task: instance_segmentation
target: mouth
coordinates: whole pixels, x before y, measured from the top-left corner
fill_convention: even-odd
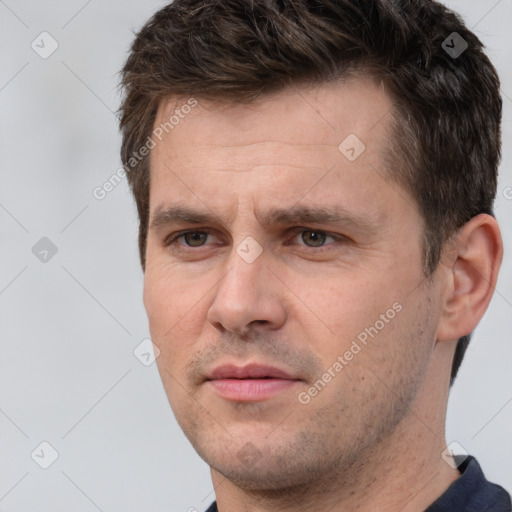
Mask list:
[[[210,386],[216,394],[225,399],[238,402],[254,402],[266,400],[278,394],[288,391],[299,383],[300,379],[281,369],[276,367],[256,364],[251,364],[246,366],[226,365],[220,366],[213,370],[207,377],[205,382]]]

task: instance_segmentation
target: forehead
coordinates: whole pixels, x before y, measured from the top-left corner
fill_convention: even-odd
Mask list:
[[[235,149],[270,141],[283,144],[291,144],[296,147],[324,149],[328,146],[337,150],[341,141],[350,134],[355,134],[372,150],[382,137],[387,135],[384,119],[392,108],[391,99],[386,90],[384,82],[373,79],[353,77],[345,82],[337,81],[313,87],[289,88],[271,96],[263,96],[251,103],[222,103],[200,99],[196,107],[184,109],[187,100],[168,99],[160,104],[155,121],[155,128],[163,128],[162,138],[168,139],[168,148],[172,146],[179,149],[180,156],[185,156],[196,147],[206,145],[213,149]],[[174,115],[175,126],[169,126],[168,122]]]
[[[294,204],[307,194],[307,200],[315,204],[340,203],[343,208],[354,212],[374,209],[376,216],[384,212],[378,210],[379,204],[388,201],[397,192],[382,190],[382,180],[385,173],[383,153],[390,139],[388,117],[392,108],[392,102],[383,84],[370,79],[352,79],[345,83],[334,82],[312,88],[288,89],[270,97],[264,97],[250,104],[222,104],[200,100],[193,108],[184,108],[188,101],[171,99],[160,104],[153,131],[160,130],[160,137],[151,153],[151,177],[150,208],[152,212],[177,203],[190,202],[230,215],[235,215],[227,202],[241,204],[245,199],[261,205],[282,201],[281,206]]]

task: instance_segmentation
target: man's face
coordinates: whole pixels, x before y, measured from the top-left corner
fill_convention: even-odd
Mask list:
[[[178,422],[197,451],[214,469],[242,486],[257,488],[299,485],[349,467],[406,421],[429,364],[439,318],[439,286],[423,280],[420,244],[422,221],[411,196],[388,178],[383,157],[389,131],[390,101],[383,88],[368,80],[290,91],[248,106],[224,106],[202,102],[188,111],[151,152],[150,225],[147,242],[144,297],[152,338],[161,351],[157,364],[170,403]],[[212,218],[193,223],[191,219],[174,220],[169,208],[181,207]],[[160,105],[155,127],[169,120],[176,106],[175,101]],[[322,211],[338,213],[339,218],[321,218]],[[166,244],[185,230],[190,233]]]

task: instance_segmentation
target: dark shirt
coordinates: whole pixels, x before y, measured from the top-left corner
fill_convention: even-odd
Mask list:
[[[461,476],[451,484],[447,490],[433,503],[427,508],[425,512],[512,512],[511,498],[507,491],[498,485],[487,481],[477,460],[472,456],[468,456],[458,467]],[[215,501],[206,512],[218,512]]]

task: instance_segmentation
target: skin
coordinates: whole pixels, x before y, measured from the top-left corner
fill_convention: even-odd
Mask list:
[[[446,447],[445,422],[451,363],[457,339],[473,330],[489,305],[502,256],[502,244],[496,220],[484,214],[474,218],[459,231],[430,280],[423,275],[420,242],[423,222],[412,197],[389,178],[382,155],[389,137],[390,99],[383,85],[365,78],[309,88],[290,89],[248,105],[225,105],[202,101],[151,150],[150,225],[160,209],[184,205],[215,216],[208,223],[160,223],[149,228],[143,296],[153,341],[161,351],[157,364],[168,399],[179,424],[200,456],[210,465],[220,512],[290,510],[424,511],[460,474],[440,457]],[[223,362],[241,365],[255,362],[277,366],[299,379],[293,386],[267,399],[250,403],[229,401],[219,396],[204,376]],[[340,207],[365,220],[364,224],[311,222],[286,225],[264,222],[264,214],[275,208],[289,209],[298,206]],[[353,341],[398,302],[402,309],[305,405],[298,400],[350,348]],[[367,147],[355,161],[349,161],[337,147],[350,134],[355,134]],[[236,252],[247,236],[255,239],[263,252],[250,264]],[[167,120],[176,106],[176,98],[160,104],[155,126]],[[180,238],[170,247],[165,241],[185,230],[196,231],[195,235]]]

